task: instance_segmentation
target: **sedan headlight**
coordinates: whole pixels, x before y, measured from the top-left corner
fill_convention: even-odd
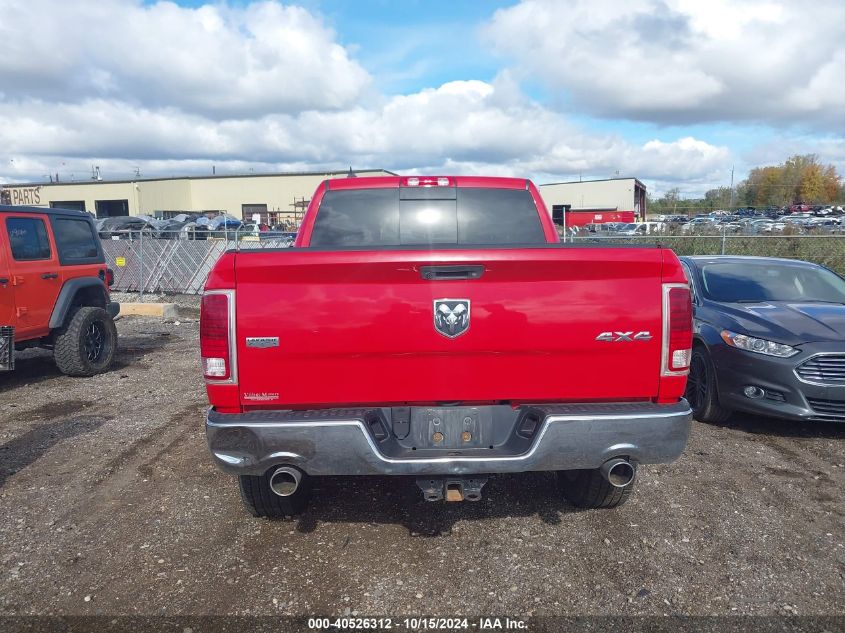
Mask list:
[[[736,333],[724,329],[721,333],[722,339],[730,346],[748,351],[776,357],[787,358],[799,353],[799,350],[787,345],[767,340]]]

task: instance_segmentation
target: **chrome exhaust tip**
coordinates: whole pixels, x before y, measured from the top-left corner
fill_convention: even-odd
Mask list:
[[[627,486],[634,480],[636,472],[635,466],[625,459],[618,458],[612,459],[604,463],[600,468],[601,475],[613,486],[619,488]]]
[[[302,479],[302,472],[296,468],[287,466],[283,466],[276,469],[271,476],[269,481],[270,487],[273,493],[281,497],[288,497],[294,494],[298,489]]]

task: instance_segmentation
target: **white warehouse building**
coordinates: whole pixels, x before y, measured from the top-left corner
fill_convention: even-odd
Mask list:
[[[69,208],[87,211],[99,218],[132,215],[167,216],[185,212],[214,213],[224,212],[241,219],[250,220],[257,214],[268,224],[297,223],[319,183],[325,179],[346,177],[350,171],[140,178],[128,180],[92,180],[63,182],[10,184],[0,187],[0,194],[3,204]],[[616,221],[629,222],[646,217],[646,187],[636,178],[613,178],[602,180],[540,184],[539,190],[556,223],[569,226]],[[353,172],[357,177],[390,176],[396,173],[382,169],[367,169]]]
[[[564,225],[564,213],[567,226],[581,226],[585,224],[611,222],[632,222],[645,219],[647,202],[646,186],[636,178],[612,178],[600,180],[553,183],[540,185],[539,190],[556,223]]]

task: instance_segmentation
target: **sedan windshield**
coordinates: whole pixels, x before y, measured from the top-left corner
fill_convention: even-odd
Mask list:
[[[744,263],[715,263],[702,266],[702,277],[705,294],[712,300],[723,302],[753,302],[776,301],[845,303],[845,280],[833,273],[825,269],[808,266],[768,263],[764,265]]]

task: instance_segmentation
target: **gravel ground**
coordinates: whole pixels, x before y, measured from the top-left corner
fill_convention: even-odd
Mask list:
[[[612,511],[577,511],[556,497],[551,475],[533,474],[494,477],[485,488],[485,500],[475,504],[425,504],[412,480],[374,477],[318,480],[310,511],[293,521],[255,520],[242,510],[234,479],[216,470],[207,455],[202,424],[206,402],[198,370],[197,325],[190,308],[179,325],[138,317],[118,320],[121,348],[114,371],[88,380],[59,376],[48,353],[36,350],[19,355],[17,370],[0,378],[0,614],[372,614],[625,614],[845,614],[845,498],[845,425],[797,425],[744,417],[725,426],[695,424],[686,453],[676,464],[642,467],[637,491],[627,505]]]

